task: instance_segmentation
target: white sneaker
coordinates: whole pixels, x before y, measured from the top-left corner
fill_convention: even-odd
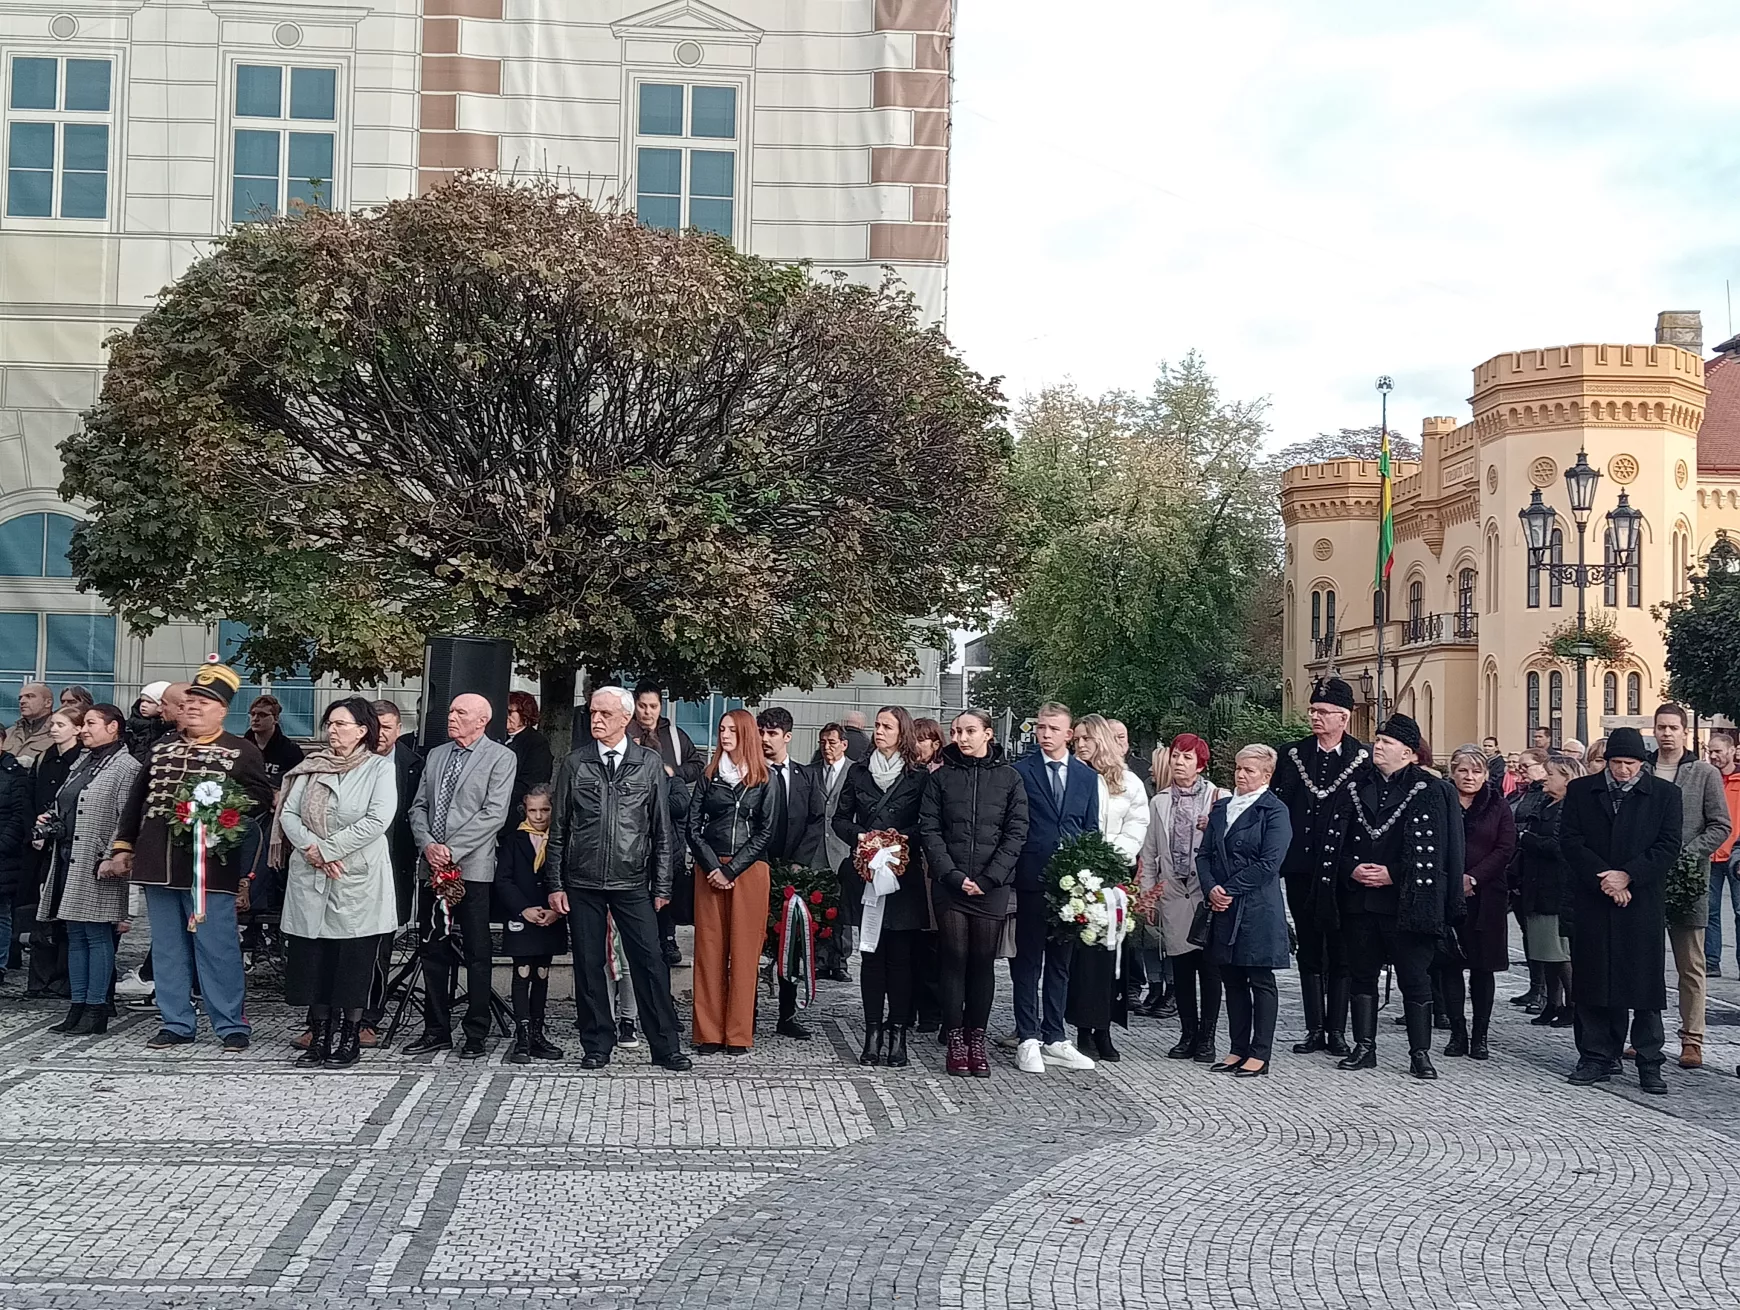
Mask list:
[[[1036,1039],[1028,1039],[1019,1043],[1016,1060],[1017,1069],[1024,1073],[1038,1074],[1045,1072],[1040,1042]]]
[[[1022,1041],[1016,1033],[1009,1033],[995,1037],[995,1045],[1002,1049],[1014,1051],[1021,1047]]]
[[[1089,1070],[1095,1068],[1095,1062],[1081,1053],[1071,1042],[1066,1040],[1043,1045],[1042,1049],[1043,1059],[1048,1063],[1056,1064],[1066,1068],[1082,1070]]]
[[[150,998],[154,991],[154,982],[141,980],[139,969],[134,969],[125,976],[117,980],[114,989],[117,1000]]]

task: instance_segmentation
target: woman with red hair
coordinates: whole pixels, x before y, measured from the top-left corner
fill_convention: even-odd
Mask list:
[[[694,793],[688,817],[687,842],[695,859],[694,1044],[697,1054],[745,1054],[752,1048],[759,963],[767,929],[770,886],[769,868],[764,858],[773,831],[774,799],[756,721],[746,710],[731,710],[720,720],[717,747]]]
[[[554,775],[553,753],[548,738],[539,728],[540,708],[536,699],[527,692],[515,690],[508,694],[507,731],[506,744],[516,757],[517,767],[507,817],[504,822],[503,833],[509,836],[520,828],[523,801],[534,786],[551,783]]]
[[[1171,743],[1171,784],[1160,789],[1150,804],[1150,820],[1140,858],[1144,886],[1160,886],[1156,915],[1161,949],[1172,965],[1181,1027],[1181,1040],[1167,1052],[1169,1058],[1213,1063],[1222,995],[1219,970],[1200,945],[1189,942],[1190,927],[1204,896],[1196,870],[1196,858],[1212,807],[1218,799],[1230,794],[1213,786],[1204,773],[1209,760],[1209,745],[1195,734],[1182,733]]]

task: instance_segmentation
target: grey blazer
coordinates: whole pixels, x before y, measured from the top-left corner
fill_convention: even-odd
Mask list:
[[[518,765],[516,755],[505,745],[485,736],[475,743],[459,777],[449,808],[445,840],[466,882],[492,883],[495,873],[497,842],[509,810]],[[419,853],[419,877],[428,877],[428,867],[421,850],[435,840],[430,829],[440,785],[456,745],[446,741],[429,752],[407,820]]]
[[[828,766],[822,762],[812,766],[818,786],[823,790],[825,802],[824,842],[828,869],[838,870],[853,852],[834,832],[833,823],[853,762],[849,758],[843,759],[831,786],[828,785]]]

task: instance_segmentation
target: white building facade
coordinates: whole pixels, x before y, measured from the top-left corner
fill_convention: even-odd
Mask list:
[[[78,593],[64,551],[81,508],[60,501],[58,446],[98,394],[108,334],[126,329],[229,226],[305,204],[355,209],[417,194],[466,168],[551,177],[600,202],[624,205],[653,225],[707,227],[761,257],[806,261],[873,283],[891,266],[936,322],[946,311],[951,0],[463,0],[0,0],[0,133],[6,160],[0,183],[0,706],[31,678],[79,684],[125,705],[145,681],[182,676],[209,651],[233,648],[236,631],[176,625],[143,640],[129,634],[96,598]],[[310,727],[320,691],[294,679],[273,688],[287,703],[287,730]],[[885,694],[877,678],[861,689],[866,706]],[[843,690],[828,698],[854,705],[860,692]]]

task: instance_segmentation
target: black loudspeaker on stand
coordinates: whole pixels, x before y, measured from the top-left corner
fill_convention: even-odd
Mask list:
[[[514,655],[513,643],[503,639],[442,635],[426,639],[424,663],[420,745],[425,752],[447,740],[447,711],[454,697],[468,693],[480,695],[490,702],[493,712],[487,735],[503,741],[507,733],[508,696],[510,689]]]

